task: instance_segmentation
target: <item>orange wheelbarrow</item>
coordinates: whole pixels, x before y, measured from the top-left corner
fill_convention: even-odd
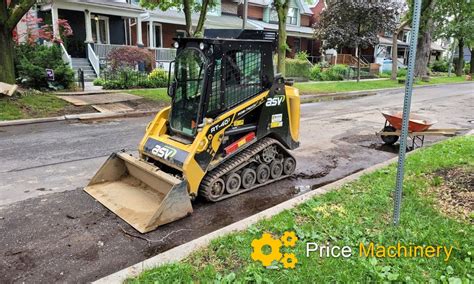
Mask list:
[[[431,129],[429,128],[438,121],[416,114],[410,114],[408,127],[409,137],[412,141],[411,149],[423,146],[425,136],[455,136],[459,131],[466,130],[464,129]],[[392,145],[397,142],[401,134],[402,122],[402,112],[390,111],[382,112],[382,114],[386,120],[383,129],[375,134],[380,136],[383,142],[388,145]]]

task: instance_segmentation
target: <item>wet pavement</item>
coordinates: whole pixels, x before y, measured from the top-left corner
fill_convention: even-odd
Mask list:
[[[150,118],[139,118],[84,124],[51,123],[38,125],[0,128],[0,203],[0,282],[83,282],[92,281],[249,216],[310,190],[396,156],[397,146],[384,146],[374,133],[382,128],[384,120],[379,111],[383,108],[402,103],[402,93],[384,94],[345,101],[324,102],[303,105],[301,121],[301,147],[294,152],[298,162],[295,177],[213,204],[198,200],[193,204],[194,212],[191,216],[160,228],[147,234],[140,234],[81,190],[110,152],[124,148],[133,149],[141,138],[143,130]],[[437,128],[474,128],[468,120],[473,119],[474,99],[474,84],[424,88],[415,90],[412,110],[428,116],[435,116],[438,121]],[[425,144],[429,144],[442,138],[428,138]]]

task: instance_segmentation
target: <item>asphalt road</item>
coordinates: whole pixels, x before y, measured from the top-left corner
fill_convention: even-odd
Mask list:
[[[141,236],[129,226],[90,197],[81,190],[111,152],[123,149],[134,150],[142,137],[144,129],[151,117],[123,119],[90,123],[76,123],[60,122],[0,128],[0,244],[0,282],[23,281],[58,281],[81,282],[94,280],[185,242],[263,210],[301,193],[305,185],[317,187],[396,156],[397,147],[383,146],[374,133],[382,128],[384,120],[379,111],[385,109],[401,109],[404,92],[396,91],[350,100],[306,104],[302,106],[301,129],[301,147],[294,152],[298,162],[295,177],[215,204],[211,204],[198,201],[194,204],[195,210],[192,216],[162,227],[155,231]],[[437,128],[473,128],[474,124],[468,121],[474,119],[474,83],[417,88],[414,93],[412,111],[438,119]],[[442,138],[428,138],[425,143],[429,144]]]

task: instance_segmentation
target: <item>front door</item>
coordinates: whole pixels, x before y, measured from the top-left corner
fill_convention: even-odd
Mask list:
[[[91,22],[92,26],[92,35],[94,43],[105,44],[110,44],[109,23],[108,18],[103,16],[97,16],[97,15],[92,18]]]

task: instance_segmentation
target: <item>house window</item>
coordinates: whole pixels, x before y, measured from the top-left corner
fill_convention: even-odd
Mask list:
[[[186,31],[182,30],[176,30],[176,38],[182,38],[186,37]]]
[[[287,24],[296,25],[297,25],[298,21],[299,10],[296,8],[289,8],[287,16]]]
[[[293,25],[297,25],[298,23],[299,9],[297,8],[289,8],[287,16],[287,24]],[[272,8],[270,12],[270,22],[273,23],[279,23],[278,16],[276,9]]]
[[[297,53],[301,51],[301,40],[299,38],[295,38],[293,42],[294,52]]]

